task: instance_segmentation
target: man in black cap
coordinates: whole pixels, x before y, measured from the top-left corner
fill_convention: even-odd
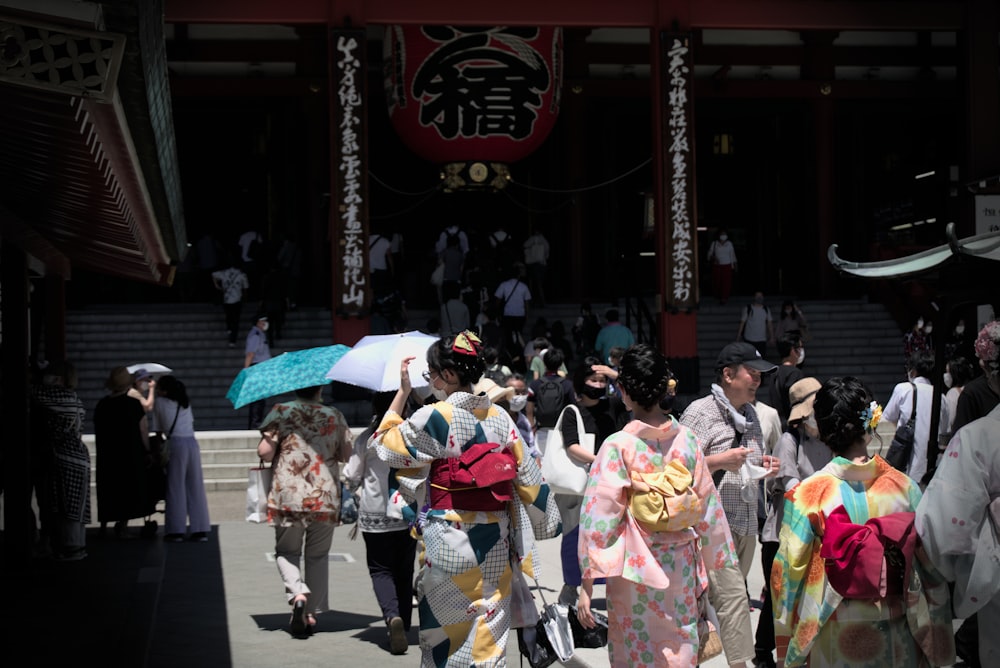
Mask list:
[[[681,416],[680,422],[691,429],[698,438],[708,470],[712,473],[735,542],[740,568],[709,569],[710,599],[719,616],[722,643],[729,665],[743,665],[754,658],[754,643],[746,587],[746,578],[753,561],[758,525],[758,478],[777,475],[778,460],[766,454],[761,425],[753,405],[762,375],[775,369],[776,365],[764,360],[754,346],[743,341],[726,345],[719,354],[716,365],[717,376],[709,395],[692,402]]]

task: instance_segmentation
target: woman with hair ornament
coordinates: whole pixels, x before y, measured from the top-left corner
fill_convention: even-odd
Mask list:
[[[786,493],[779,547],[770,575],[778,665],[850,668],[873,666],[915,667],[949,665],[954,661],[950,601],[947,585],[922,551],[912,522],[921,494],[918,485],[879,456],[869,457],[868,448],[881,418],[881,408],[865,385],[855,377],[830,378],[817,392],[813,408],[820,439],[832,452],[834,459]]]
[[[387,517],[405,519],[424,543],[416,594],[419,601],[421,665],[455,668],[504,665],[509,628],[533,627],[539,618],[525,579],[536,577],[537,555],[533,541],[558,535],[560,526],[558,510],[534,458],[529,455],[509,413],[472,389],[485,371],[481,340],[469,330],[434,342],[427,350],[428,371],[425,376],[437,401],[422,407],[405,420],[401,415],[412,387],[408,370],[413,357],[401,361],[400,387],[368,446],[391,468]]]

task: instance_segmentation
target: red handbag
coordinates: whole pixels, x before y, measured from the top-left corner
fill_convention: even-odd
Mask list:
[[[517,460],[508,447],[495,451],[501,445],[496,443],[478,443],[467,448],[460,457],[437,460],[432,463],[429,480],[430,506],[434,509],[452,509],[480,511],[494,511],[504,509],[508,501],[513,499],[513,481],[517,474]]]
[[[826,517],[820,555],[824,560],[827,579],[833,589],[846,598],[870,600],[902,595],[905,576],[909,571],[917,537],[914,525],[915,512],[898,512],[871,519],[863,525],[853,524],[844,506],[839,506]]]

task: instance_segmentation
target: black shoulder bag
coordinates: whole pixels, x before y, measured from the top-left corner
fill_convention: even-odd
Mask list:
[[[898,470],[905,473],[913,452],[915,437],[916,409],[917,401],[917,387],[911,382],[912,391],[911,398],[911,415],[905,424],[897,429],[885,458],[888,463]]]

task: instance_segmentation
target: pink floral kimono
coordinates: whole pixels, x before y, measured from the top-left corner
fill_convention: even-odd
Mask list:
[[[673,421],[668,429],[656,428],[635,420],[605,441],[591,469],[581,514],[579,551],[583,578],[607,578],[606,593],[608,604],[610,661],[613,666],[698,666],[698,595],[708,587],[707,569],[736,564],[737,558],[730,531],[713,482],[693,432]],[[665,471],[673,460],[679,460],[692,475],[691,488],[701,500],[701,511],[690,527],[675,531],[650,532],[634,518],[628,509],[633,473],[656,474]]]

